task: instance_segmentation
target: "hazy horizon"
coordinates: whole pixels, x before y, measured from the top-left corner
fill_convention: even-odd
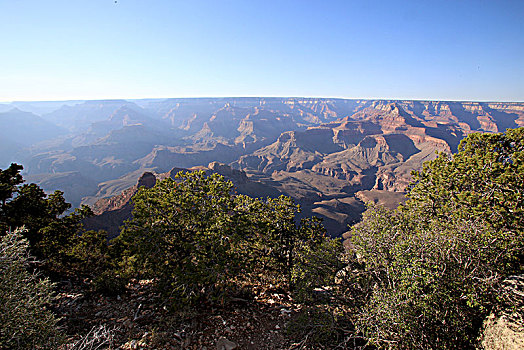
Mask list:
[[[436,99],[414,99],[382,98],[361,98],[329,96],[176,96],[174,97],[162,97],[120,98],[112,98],[80,99],[50,100],[20,100],[0,101],[0,104],[27,103],[57,103],[76,102],[99,101],[119,101],[123,100],[128,101],[153,100],[197,99],[247,99],[251,98],[270,99],[322,99],[345,100],[358,100],[381,101],[408,101],[431,102],[454,102],[491,103],[524,103],[524,99],[512,101],[506,100],[470,100],[450,99],[446,100]]]

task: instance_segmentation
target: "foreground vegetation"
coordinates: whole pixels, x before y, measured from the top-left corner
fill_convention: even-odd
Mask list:
[[[119,238],[107,243],[104,232],[82,232],[80,220],[91,212],[85,207],[64,216],[69,207],[60,192],[47,196],[36,184],[24,185],[20,174],[21,166],[15,165],[0,172],[0,227],[2,235],[1,279],[0,306],[25,314],[3,320],[6,325],[0,339],[0,348],[24,347],[27,343],[36,348],[51,347],[49,339],[60,343],[61,338],[56,319],[50,311],[52,286],[43,276],[53,279],[69,278],[93,295],[122,293],[130,279],[149,279],[171,312],[224,306],[233,300],[253,298],[255,287],[277,286],[290,295],[302,309],[288,325],[289,337],[299,339],[303,347],[366,347],[415,349],[470,348],[477,346],[483,319],[497,306],[501,282],[508,276],[522,273],[524,208],[524,127],[501,134],[472,134],[461,142],[458,153],[452,156],[441,154],[416,174],[405,204],[394,211],[371,205],[360,223],[351,228],[351,247],[345,252],[339,239],[330,239],[316,218],[297,220],[298,208],[289,198],[257,199],[235,194],[231,184],[218,175],[206,176],[203,172],[181,173],[174,179],[166,179],[150,189],[142,188],[134,197],[133,218],[126,223]],[[29,264],[27,250],[40,262]],[[21,284],[25,286],[24,293],[17,293]],[[26,323],[17,323],[25,315]],[[26,305],[21,309],[14,302]]]
[[[189,173],[179,173],[174,180],[169,177],[151,189],[142,188],[135,196],[133,217],[125,226],[115,245],[122,247],[122,255],[126,260],[126,267],[143,277],[157,280],[160,287],[173,301],[173,306],[192,304],[196,302],[224,302],[243,285],[266,279],[299,293],[308,293],[314,288],[327,283],[340,267],[336,252],[341,250],[340,242],[327,237],[319,221],[315,219],[304,219],[297,224],[296,215],[299,211],[290,198],[284,197],[262,200],[233,194],[233,185],[217,173],[207,177],[203,171]],[[317,266],[307,254],[321,250],[325,253],[322,264],[329,267],[322,276],[312,275]],[[302,276],[307,276],[308,283],[303,283]]]

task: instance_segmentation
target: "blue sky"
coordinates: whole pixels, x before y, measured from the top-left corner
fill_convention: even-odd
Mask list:
[[[352,1],[222,0],[209,1],[126,0],[0,0],[0,101],[123,98],[227,96],[299,96],[406,99],[524,101],[524,0],[385,1],[365,0]]]

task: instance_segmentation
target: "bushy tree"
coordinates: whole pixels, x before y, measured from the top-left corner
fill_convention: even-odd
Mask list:
[[[407,206],[421,216],[440,217],[445,218],[454,213],[464,218],[482,218],[497,230],[514,231],[521,231],[524,226],[524,128],[508,129],[505,133],[489,134],[474,133],[470,135],[459,144],[458,153],[450,156],[442,152],[434,161],[425,163],[422,171],[414,173],[414,184],[408,194],[408,201]]]
[[[56,349],[62,338],[57,327],[57,320],[47,307],[53,299],[53,285],[47,280],[37,274],[28,272],[29,264],[32,260],[28,252],[29,242],[21,236],[20,231],[10,232],[0,238],[0,348],[5,349]]]
[[[8,168],[0,171],[0,235],[4,235],[11,230],[17,227],[24,227],[23,236],[28,240],[31,252],[43,263],[42,267],[49,272],[59,274],[85,272],[85,266],[93,267],[92,263],[95,255],[101,257],[103,246],[107,247],[107,236],[103,233],[90,233],[83,235],[82,219],[93,214],[89,207],[83,206],[67,214],[71,207],[65,200],[61,191],[56,191],[48,196],[36,183],[25,184],[20,172],[24,168],[20,165],[14,163]],[[89,248],[82,252],[81,248]]]
[[[343,249],[341,240],[327,238],[325,229],[322,225],[320,219],[314,217],[302,219],[299,231],[299,235],[300,239],[296,240],[293,253],[294,259],[291,269],[291,284],[297,300],[304,302],[308,302],[314,300],[313,289],[332,285],[336,274],[344,266],[341,257]]]
[[[6,232],[10,229],[9,225],[8,216],[8,202],[12,200],[13,196],[16,194],[19,185],[23,183],[23,179],[20,172],[23,168],[22,166],[15,163],[12,163],[9,168],[4,170],[0,169],[0,232]]]
[[[355,324],[371,342],[382,347],[417,348],[468,348],[474,346],[482,321],[496,301],[501,281],[509,275],[522,272],[524,214],[524,128],[500,134],[474,134],[461,141],[457,155],[440,154],[437,159],[425,164],[422,172],[414,174],[415,182],[410,190],[406,204],[394,211],[372,206],[364,215],[362,222],[352,228],[352,240],[356,255],[352,263],[354,270],[346,284],[355,312]]]
[[[124,258],[131,262],[137,271],[158,279],[162,290],[172,296],[175,303],[182,301],[189,302],[205,299],[224,298],[235,281],[260,277],[265,278],[271,277],[289,285],[293,283],[293,270],[300,259],[305,267],[306,254],[304,250],[322,247],[322,241],[327,239],[319,224],[297,224],[295,217],[299,209],[289,198],[284,197],[262,200],[233,194],[233,184],[217,174],[207,176],[204,171],[178,173],[174,180],[169,178],[158,183],[151,189],[141,188],[134,198],[133,218],[127,222],[118,243],[125,247]]]
[[[217,292],[211,289],[220,289],[237,267],[235,263],[235,257],[231,249],[238,237],[231,227],[232,219],[229,215],[233,208],[233,200],[230,194],[231,184],[224,181],[217,175],[206,177],[203,172],[177,174],[177,181],[170,178],[163,180],[151,189],[141,188],[133,199],[134,205],[133,218],[127,222],[120,239],[127,247],[126,255],[135,260],[137,269],[149,276],[158,277],[164,291],[168,291],[177,300],[193,301],[203,294]]]

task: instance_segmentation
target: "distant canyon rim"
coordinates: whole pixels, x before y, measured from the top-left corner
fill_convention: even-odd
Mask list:
[[[421,169],[423,162],[434,159],[437,152],[453,153],[466,135],[476,132],[493,133],[524,126],[524,102],[479,102],[335,99],[327,98],[174,98],[168,99],[113,100],[49,102],[16,102],[0,105],[0,168],[6,168],[12,162],[23,164],[25,181],[38,183],[46,192],[61,190],[73,205],[89,204],[98,216],[86,222],[93,227],[107,229],[113,236],[118,234],[118,226],[131,215],[130,199],[139,185],[152,186],[157,181],[185,169],[200,169],[221,174],[233,182],[238,192],[257,197],[288,195],[301,205],[304,216],[316,215],[322,218],[329,233],[336,237],[347,230],[347,225],[358,221],[367,201],[394,207],[403,200],[405,191],[411,180],[411,171]]]

